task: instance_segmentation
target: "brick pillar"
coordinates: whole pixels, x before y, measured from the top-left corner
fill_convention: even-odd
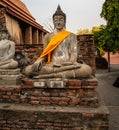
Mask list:
[[[38,44],[39,43],[38,38],[38,34],[39,36],[38,32],[39,34],[38,29],[34,29],[32,35],[33,44]]]
[[[28,26],[27,28],[26,26],[25,33],[25,44],[32,44],[32,26]]]
[[[3,25],[6,25],[5,14],[5,9],[4,8],[0,8],[0,29],[2,29]]]
[[[77,36],[78,44],[78,57],[79,55],[78,60],[79,62],[81,58],[86,64],[88,64],[90,66],[91,66],[93,73],[94,76],[95,74],[95,67],[96,69],[95,64],[95,51],[94,36],[91,34],[87,34],[83,35],[79,35]]]
[[[39,32],[39,43],[42,44],[43,42],[44,33],[40,31]]]

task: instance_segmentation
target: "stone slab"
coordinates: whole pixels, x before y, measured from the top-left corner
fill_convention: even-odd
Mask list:
[[[20,69],[0,69],[0,75],[16,75],[20,74]]]
[[[18,75],[0,75],[0,85],[3,85],[1,86],[6,85],[4,86],[9,85],[20,85],[22,80],[22,75],[20,74]]]
[[[58,80],[54,79],[56,80],[50,79],[52,80],[48,80],[42,81],[44,80],[34,81],[33,86],[36,87],[46,87],[47,86],[49,88],[65,88],[64,81],[65,80]]]

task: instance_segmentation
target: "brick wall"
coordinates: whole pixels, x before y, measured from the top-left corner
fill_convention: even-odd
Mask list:
[[[83,106],[94,107],[98,107],[99,105],[98,97],[97,97],[95,89],[97,87],[98,83],[96,79],[94,78],[90,79],[76,80],[78,79],[70,80],[64,80],[64,82],[65,86],[62,88],[56,88],[58,87],[51,88],[47,86],[48,81],[44,81],[45,85],[46,83],[45,87],[39,86],[34,86],[34,83],[38,81],[36,81],[31,79],[24,78],[26,79],[23,79],[23,85],[17,86],[16,86],[4,87],[6,86],[0,87],[0,103],[15,103],[25,105],[50,105],[57,106],[55,105],[62,106]]]
[[[36,79],[23,78],[21,84],[13,85],[14,84],[8,85],[0,85],[0,130],[58,130],[108,130],[109,114],[108,109],[100,99],[98,95],[94,89],[98,86],[98,82],[95,77],[91,76],[90,78],[72,79],[48,79],[44,80]],[[82,35],[77,37],[78,41],[78,44],[80,47],[78,51],[79,55],[78,60],[83,59],[87,64],[91,66],[93,70],[93,74],[95,74],[95,61],[93,37],[92,35]],[[21,51],[25,52],[30,59],[32,64],[35,61],[42,51],[42,45],[35,45],[16,45],[16,51]],[[59,87],[56,85],[52,86],[49,84],[50,80],[61,80],[64,85]],[[43,82],[43,87],[42,85]]]
[[[18,51],[25,53],[26,56],[30,59],[31,63],[35,63],[34,62],[38,57],[38,55],[39,57],[42,52],[43,48],[43,44],[22,44],[20,45],[16,45],[16,51],[20,52]]]
[[[93,109],[92,110],[80,107],[71,108],[65,107],[49,107],[41,106],[35,107],[15,105],[11,105],[7,104],[8,105],[2,104],[0,107],[1,111],[0,112],[0,130],[108,130],[108,114],[106,113],[107,114],[100,113],[100,110],[95,108]]]

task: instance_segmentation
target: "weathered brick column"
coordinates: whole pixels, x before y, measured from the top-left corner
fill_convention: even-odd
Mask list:
[[[33,34],[32,39],[33,39],[32,42],[34,44],[38,44],[39,42],[39,33],[38,29],[33,29],[32,36]]]
[[[77,36],[78,44],[78,55],[79,53],[78,57],[78,61],[82,60],[81,59],[87,64],[90,66],[91,66],[93,73],[94,76],[95,74],[95,68],[96,70],[95,63],[95,49],[94,40],[94,36],[91,34],[86,34],[84,35],[79,35]]]
[[[32,25],[31,27],[30,25],[26,27],[25,30],[25,44],[32,44],[33,43],[32,38]]]

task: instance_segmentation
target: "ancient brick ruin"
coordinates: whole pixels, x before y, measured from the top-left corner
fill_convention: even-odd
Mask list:
[[[38,24],[29,11],[26,7],[24,3],[23,3],[19,0],[11,0],[5,1],[7,0],[3,0],[1,1],[0,2],[0,30],[3,26],[7,26],[6,27],[11,37],[10,39],[16,43],[16,45],[25,44],[41,44],[42,42],[43,36],[48,32],[39,24]]]
[[[76,79],[52,79],[42,80],[44,79],[36,80],[22,77],[17,79],[13,82],[12,79],[4,79],[5,82],[1,82],[0,87],[0,129],[3,130],[27,130],[25,129],[32,130],[108,130],[108,119],[109,113],[107,108],[102,101],[97,93],[95,89],[98,85],[98,82],[95,76],[95,56],[93,36],[91,35],[82,35],[77,37],[80,46],[79,51],[81,52],[79,57],[81,58],[88,64],[92,67],[93,71],[92,77],[88,78]],[[5,75],[6,73],[1,70],[0,74]],[[18,75],[18,69],[13,73]],[[59,85],[54,82],[55,81],[59,82]],[[8,75],[11,73],[7,71]],[[31,51],[26,51],[29,52],[29,56]],[[36,49],[34,47],[32,51]],[[41,48],[42,51],[42,45]],[[34,53],[35,56],[35,50]]]
[[[81,35],[77,36],[78,44],[78,56],[77,60],[79,63],[81,59],[91,66],[92,70],[93,70],[91,78],[69,79],[63,79],[59,78],[55,79],[38,79],[34,79],[26,77],[21,73],[19,68],[14,70],[0,70],[0,130],[108,130],[108,123],[109,113],[107,108],[99,96],[95,89],[98,85],[98,82],[95,76],[95,50],[94,39],[92,35]],[[18,0],[2,0],[0,3],[0,20],[0,25],[5,25],[8,29],[11,35],[11,39],[15,41],[16,45],[16,51],[25,53],[30,60],[30,63],[33,63],[41,53],[43,49],[42,40],[44,34],[48,32],[42,28],[42,26],[38,25],[35,20],[30,14],[24,5]],[[10,30],[11,24],[8,25],[9,22],[6,24],[6,20],[10,21],[11,19],[15,26],[14,26],[13,30]],[[20,34],[14,31],[19,30]],[[20,8],[21,6],[23,10],[23,13]]]

